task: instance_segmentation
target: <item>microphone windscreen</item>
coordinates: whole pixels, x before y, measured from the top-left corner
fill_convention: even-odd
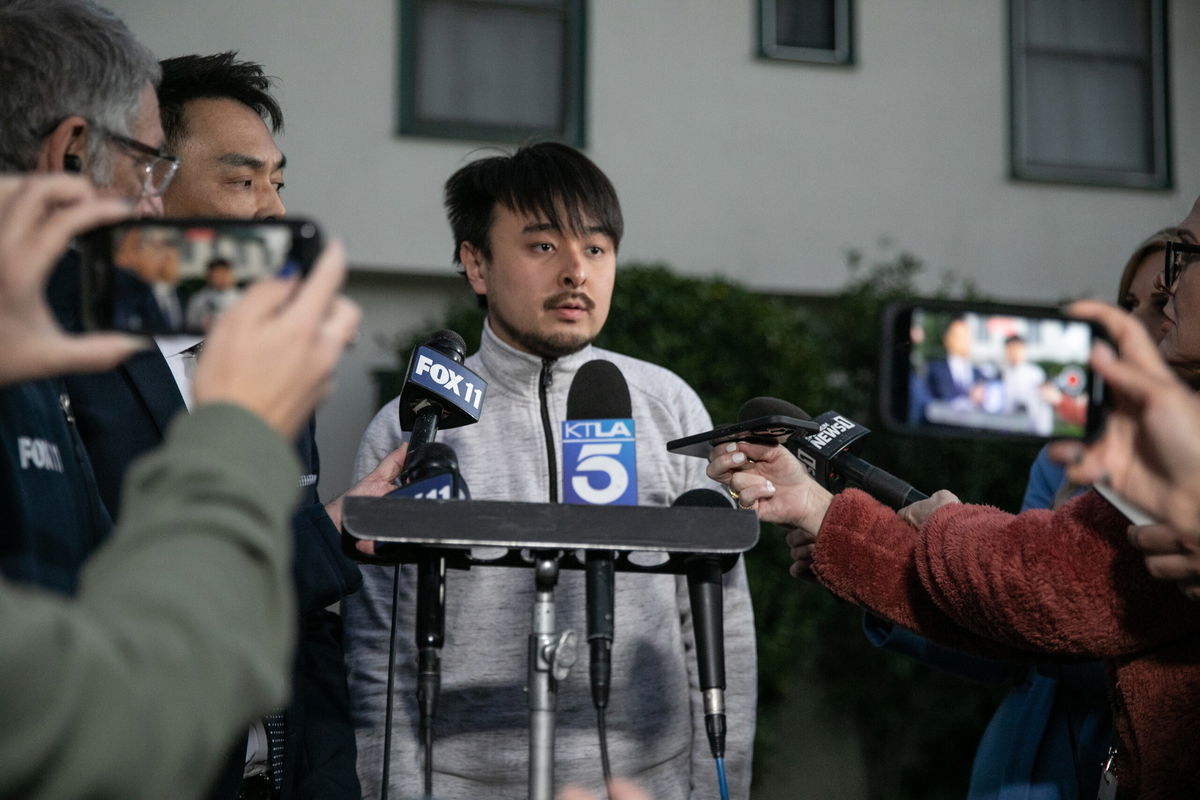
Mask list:
[[[679,496],[672,504],[674,506],[731,508],[730,498],[723,494],[711,489],[698,488],[686,492]]]
[[[466,346],[464,340],[456,331],[444,329],[434,333],[426,340],[425,345],[444,354],[457,363],[464,363]]]
[[[598,359],[587,362],[580,367],[572,380],[567,399],[566,418],[574,420],[605,419],[627,419],[632,417],[631,400],[627,382],[618,367],[613,362]]]
[[[804,420],[812,419],[811,415],[792,403],[776,398],[759,396],[751,399],[743,404],[739,412],[739,421],[751,420],[763,417],[776,415],[793,417]]]

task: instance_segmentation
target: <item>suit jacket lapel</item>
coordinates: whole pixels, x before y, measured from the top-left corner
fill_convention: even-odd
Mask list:
[[[185,403],[163,355],[156,347],[135,355],[126,362],[122,368],[148,409],[161,435],[165,435],[166,430],[171,420],[180,410],[185,408]]]

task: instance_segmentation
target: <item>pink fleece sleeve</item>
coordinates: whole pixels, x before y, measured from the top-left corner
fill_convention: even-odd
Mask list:
[[[835,593],[936,642],[986,654],[1020,658],[1046,654],[1098,658],[1130,654],[1193,634],[1200,628],[1200,608],[1183,597],[1172,584],[1155,580],[1145,571],[1141,555],[1126,543],[1126,520],[1096,493],[1087,493],[1056,512],[1031,511],[1015,516],[990,507],[959,504],[939,508],[920,531],[913,530],[890,509],[853,489],[836,497],[820,531],[814,554],[814,574]]]

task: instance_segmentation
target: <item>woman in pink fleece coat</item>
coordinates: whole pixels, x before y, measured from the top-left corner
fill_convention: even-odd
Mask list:
[[[945,490],[898,513],[854,489],[832,496],[808,476],[802,465],[783,448],[740,443],[713,451],[708,474],[726,485],[743,508],[755,508],[762,519],[787,526],[795,576],[809,572],[834,593],[886,619],[940,643],[990,656],[1033,661],[1054,657],[1103,660],[1107,664],[1118,743],[1114,767],[1122,796],[1150,800],[1200,797],[1200,608],[1172,583],[1154,577],[1187,578],[1200,562],[1200,402],[1171,374],[1136,321],[1099,303],[1082,303],[1071,310],[1106,322],[1123,354],[1119,362],[1110,351],[1095,353],[1093,363],[1109,382],[1118,400],[1103,439],[1084,453],[1076,443],[1056,445],[1057,456],[1076,460],[1071,479],[1107,479],[1117,490],[1172,525],[1130,529],[1128,520],[1096,492],[1088,492],[1054,512],[1038,510],[1013,515],[988,507],[962,504]]]

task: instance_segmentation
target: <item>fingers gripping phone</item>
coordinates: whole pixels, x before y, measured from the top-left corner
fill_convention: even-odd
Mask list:
[[[296,218],[281,220],[181,219],[140,219],[100,227],[81,237],[80,313],[85,328],[93,330],[118,330],[149,334],[185,334],[204,335],[222,313],[235,304],[245,286],[269,276],[306,276],[321,249],[321,236],[315,222]]]
[[[885,425],[894,431],[918,435],[943,435],[976,438],[1008,438],[1033,441],[1061,438],[1092,439],[1102,430],[1107,408],[1103,381],[1087,364],[1093,342],[1108,338],[1098,323],[1068,318],[1053,308],[938,301],[916,301],[889,305],[884,314],[880,374],[880,408]]]

